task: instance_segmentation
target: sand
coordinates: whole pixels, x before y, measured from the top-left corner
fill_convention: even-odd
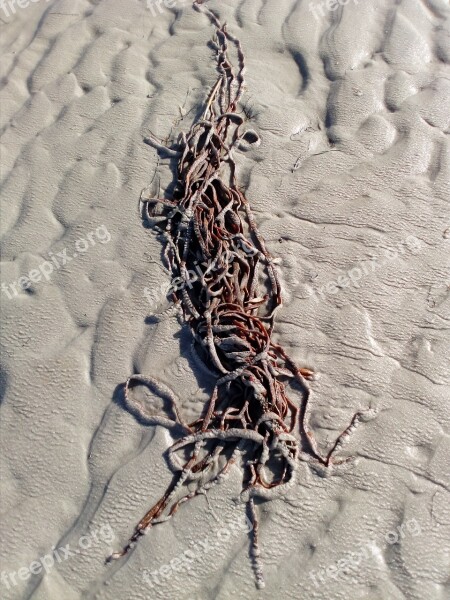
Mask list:
[[[334,10],[316,1],[316,19],[307,2],[280,0],[214,0],[209,3],[242,41],[247,61],[247,110],[262,143],[237,155],[238,173],[272,255],[278,257],[285,298],[274,334],[300,365],[312,368],[320,374],[312,385],[312,424],[323,449],[330,446],[358,409],[371,411],[338,454],[356,459],[324,475],[302,462],[294,488],[259,505],[266,589],[256,590],[240,493],[242,472],[236,467],[222,485],[182,506],[172,521],[152,529],[128,558],[105,566],[105,557],[124,545],[138,520],[164,491],[172,476],[163,455],[173,440],[169,430],[140,422],[122,406],[120,386],[133,371],[157,377],[177,393],[186,417],[192,417],[208,396],[214,379],[194,367],[188,351],[190,340],[164,296],[170,278],[160,263],[160,242],[139,220],[139,193],[153,178],[159,157],[142,139],[151,131],[161,139],[188,128],[216,78],[212,53],[206,46],[213,30],[205,17],[192,10],[188,0],[148,7],[143,0],[53,0],[28,3],[8,16],[1,7],[2,249],[2,489],[1,596],[6,600],[117,600],[298,599],[439,600],[449,597],[449,367],[448,363],[449,127],[450,68],[449,5],[443,0],[352,0]],[[170,161],[160,159],[158,170],[163,191],[171,181]],[[157,410],[157,397],[146,398]]]

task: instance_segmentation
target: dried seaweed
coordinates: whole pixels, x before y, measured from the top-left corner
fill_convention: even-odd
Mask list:
[[[203,415],[193,423],[183,423],[173,393],[152,379],[137,375],[130,378],[125,387],[126,402],[143,417],[147,415],[129,396],[133,385],[146,383],[170,400],[174,421],[184,428],[185,435],[169,449],[170,464],[177,473],[170,487],[139,523],[126,547],[111,558],[118,558],[126,554],[149,528],[170,518],[182,503],[206,490],[224,479],[232,464],[239,462],[245,472],[242,499],[246,501],[252,522],[252,556],[257,586],[263,587],[264,583],[258,543],[258,520],[254,497],[278,492],[294,482],[302,439],[307,443],[309,459],[328,466],[340,440],[326,457],[321,455],[308,424],[308,387],[305,380],[313,375],[311,370],[298,368],[271,336],[276,312],[282,305],[281,289],[274,262],[259,232],[248,202],[236,179],[235,151],[244,143],[259,143],[254,131],[245,131],[245,121],[238,109],[244,90],[244,54],[240,43],[202,2],[195,2],[194,7],[208,15],[216,30],[215,50],[217,60],[218,78],[207,99],[203,113],[187,134],[182,133],[175,150],[169,150],[168,155],[178,157],[177,187],[171,199],[142,197],[144,216],[148,221],[159,224],[165,246],[165,256],[174,281],[174,301],[179,304],[194,338],[195,354],[218,379]],[[284,381],[288,378],[296,379],[304,393],[302,404],[298,407],[287,395]],[[196,491],[184,494],[187,484],[195,479],[199,481]],[[232,48],[237,56],[238,68],[234,69],[228,56]],[[343,435],[347,434],[360,417],[358,413]],[[159,149],[161,145],[151,136],[147,142]],[[167,425],[167,419],[149,417],[155,422]]]

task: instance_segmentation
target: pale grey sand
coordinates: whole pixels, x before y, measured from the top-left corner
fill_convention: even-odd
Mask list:
[[[141,142],[150,131],[161,138],[187,128],[216,78],[212,51],[206,47],[213,31],[207,19],[179,0],[152,10],[143,0],[54,0],[28,3],[8,14],[1,8],[2,241],[2,492],[1,596],[7,600],[151,599],[186,600],[241,598],[411,600],[448,598],[450,520],[449,505],[448,251],[449,237],[449,4],[443,0],[352,0],[333,11],[313,0],[316,18],[305,0],[215,0],[209,3],[242,41],[247,61],[247,98],[262,145],[238,156],[239,174],[271,252],[279,258],[286,303],[279,313],[276,336],[300,364],[314,368],[321,375],[312,385],[312,423],[323,446],[332,443],[357,409],[373,408],[372,418],[361,424],[340,453],[357,459],[324,478],[302,462],[296,485],[285,495],[260,504],[262,551],[267,587],[255,589],[247,534],[233,526],[242,522],[241,473],[236,467],[224,484],[182,506],[171,522],[151,530],[128,559],[105,567],[104,558],[125,543],[137,522],[165,490],[171,475],[162,454],[172,441],[167,429],[147,427],[123,409],[116,389],[134,371],[158,377],[179,395],[185,412],[191,417],[206,399],[212,380],[192,367],[187,350],[190,340],[168,308],[162,289],[169,281],[160,263],[160,242],[141,225],[137,209],[140,192],[152,179],[157,162],[156,152]],[[159,168],[162,189],[172,180],[167,160]],[[23,275],[36,280],[28,290],[15,294]],[[145,320],[158,311],[160,320]]]

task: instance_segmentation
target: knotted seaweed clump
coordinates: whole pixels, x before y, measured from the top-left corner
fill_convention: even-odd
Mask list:
[[[173,299],[180,307],[192,333],[196,355],[217,377],[213,392],[202,416],[192,423],[184,423],[177,406],[177,401],[172,392],[151,378],[135,375],[129,379],[125,387],[126,400],[132,408],[139,410],[137,403],[130,396],[130,388],[137,384],[148,384],[169,401],[176,421],[184,428],[185,435],[169,449],[169,460],[176,473],[172,485],[139,523],[128,545],[113,558],[126,554],[149,527],[171,518],[180,504],[220,482],[239,457],[244,473],[243,497],[247,502],[253,525],[252,540],[253,558],[257,584],[263,586],[258,544],[258,521],[253,496],[290,485],[294,480],[299,454],[299,438],[305,437],[316,460],[328,465],[331,453],[324,459],[319,453],[306,419],[306,405],[308,390],[305,379],[312,376],[312,371],[298,368],[281,347],[271,339],[275,315],[282,303],[280,284],[274,262],[258,230],[248,202],[236,179],[235,151],[247,145],[260,142],[252,130],[245,131],[245,120],[238,108],[244,89],[244,56],[240,43],[219,21],[213,12],[196,2],[193,7],[208,14],[216,30],[215,48],[219,76],[207,100],[203,113],[187,134],[182,133],[175,150],[170,150],[169,155],[178,157],[177,184],[172,199],[142,196],[144,218],[153,224],[158,224],[164,243],[164,256],[174,281]],[[304,398],[302,411],[288,398],[284,381],[293,377],[302,387]],[[237,53],[238,68],[236,73],[229,59],[229,45]],[[197,489],[182,496],[182,491],[194,479],[199,481]],[[146,142],[161,150],[166,150],[151,136]]]

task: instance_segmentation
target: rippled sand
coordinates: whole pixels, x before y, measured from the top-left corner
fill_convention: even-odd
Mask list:
[[[361,424],[339,454],[358,458],[324,477],[302,463],[297,484],[284,496],[260,504],[260,536],[267,588],[256,591],[245,531],[232,526],[244,520],[244,505],[234,503],[241,488],[241,472],[236,467],[224,484],[182,506],[172,521],[150,531],[127,560],[104,566],[105,556],[122,546],[143,514],[163,493],[172,476],[162,454],[172,441],[167,429],[144,426],[123,408],[118,388],[133,371],[156,376],[178,394],[186,416],[194,416],[208,396],[213,380],[194,366],[189,351],[190,340],[163,296],[170,279],[161,265],[159,240],[142,226],[137,209],[140,192],[153,179],[158,154],[142,140],[151,131],[161,139],[187,129],[216,79],[214,57],[207,45],[214,29],[187,1],[152,9],[142,0],[41,0],[8,15],[1,8],[2,293],[2,528],[0,593],[5,600],[158,600],[293,599],[443,600],[448,597],[449,483],[448,273],[449,215],[449,110],[450,82],[449,5],[443,0],[352,0],[332,12],[316,0],[315,17],[306,0],[214,0],[209,3],[243,43],[247,65],[247,109],[262,145],[237,156],[238,174],[272,254],[279,258],[285,300],[274,335],[300,364],[314,368],[320,375],[312,385],[312,424],[325,450],[359,409],[373,408],[374,417]],[[167,159],[158,168],[163,191],[173,179]],[[50,554],[47,568],[30,575],[30,564]]]

